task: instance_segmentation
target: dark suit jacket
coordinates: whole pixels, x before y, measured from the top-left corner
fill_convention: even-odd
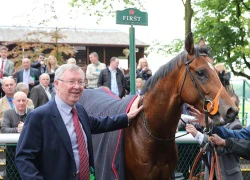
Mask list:
[[[38,85],[33,88],[32,89],[30,93],[30,98],[33,102],[35,108],[36,108],[48,102],[49,100],[49,99],[43,87],[40,84]]]
[[[35,83],[34,87],[35,86],[39,84],[39,78],[40,74],[39,70],[34,68],[30,68],[30,76],[34,78],[34,83]],[[23,72],[24,70],[23,69],[17,72],[17,83],[22,82],[23,82]],[[30,91],[33,87],[34,86],[30,86],[29,84],[29,89]]]
[[[36,180],[40,179],[53,180],[76,180],[76,166],[69,134],[63,121],[54,99],[51,100],[51,101],[33,110],[27,117],[21,134],[17,146],[16,157],[15,159],[17,168],[23,180]],[[83,106],[77,103],[76,107],[79,117],[87,138],[89,158],[89,163],[92,168],[94,168],[94,164],[92,144],[91,133],[100,133],[120,129],[128,126],[128,119],[126,114],[110,117],[99,117],[97,118],[88,116]]]

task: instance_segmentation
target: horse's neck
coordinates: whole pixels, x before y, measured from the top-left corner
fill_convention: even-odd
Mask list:
[[[175,133],[179,119],[180,119],[182,107],[181,101],[178,93],[173,93],[173,94],[164,92],[160,92],[158,91],[154,96],[154,92],[146,97],[145,96],[144,111],[144,115],[148,125],[152,128],[152,131],[163,133],[171,134]]]

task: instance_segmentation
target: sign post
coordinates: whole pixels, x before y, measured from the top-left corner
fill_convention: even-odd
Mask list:
[[[130,72],[130,94],[135,95],[136,91],[135,83],[136,75],[136,66],[135,41],[135,27],[134,29],[133,25],[138,25],[147,26],[148,24],[148,16],[147,12],[142,12],[135,8],[129,8],[122,11],[116,11],[116,24],[131,25],[130,29],[129,30],[129,52]]]

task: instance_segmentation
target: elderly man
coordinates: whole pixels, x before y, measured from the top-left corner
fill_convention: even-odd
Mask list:
[[[23,82],[27,85],[29,86],[29,90],[31,90],[34,86],[39,84],[39,78],[40,74],[39,70],[31,67],[31,63],[30,59],[26,58],[25,57],[22,61],[22,63],[23,69],[17,72],[17,83],[22,82]]]
[[[92,117],[88,115],[82,105],[77,102],[83,93],[84,83],[84,74],[79,66],[71,64],[66,64],[59,67],[55,73],[55,78],[54,82],[56,90],[56,97],[44,105],[33,110],[28,116],[18,142],[16,154],[16,164],[22,179],[49,179],[72,180],[80,179],[83,180],[92,178],[94,175],[94,161],[92,145],[91,133],[102,133],[127,127],[129,125],[129,121],[135,117],[143,107],[137,108],[139,101],[137,101],[137,106],[131,109],[128,114],[123,114],[110,117]]]
[[[14,104],[14,109],[10,109],[5,112],[4,114],[1,131],[3,133],[19,133],[22,131],[23,125],[25,121],[27,114],[33,109],[27,108],[28,98],[27,100],[27,95],[23,92],[19,91],[14,94],[13,102]]]
[[[88,82],[88,88],[93,89],[93,88],[97,88],[98,77],[99,77],[101,70],[105,69],[106,67],[106,65],[105,64],[100,62],[99,59],[99,57],[97,53],[95,52],[91,52],[93,53],[90,53],[89,57],[91,64],[90,64],[87,66],[86,75]]]
[[[42,73],[44,74],[40,75],[39,80],[40,84],[31,89],[30,97],[34,104],[35,108],[36,108],[46,103],[50,100],[52,96],[50,91],[49,88],[50,80],[50,76],[46,73]]]
[[[13,97],[15,93],[16,82],[15,81],[12,77],[7,77],[2,80],[2,86],[4,93],[5,91],[5,96],[0,99],[0,125],[1,125],[3,117],[3,115],[6,110],[14,108],[13,99]]]
[[[11,61],[7,59],[8,53],[8,48],[5,46],[1,46],[0,49],[0,97],[3,97],[5,94],[3,90],[2,91],[2,86],[1,81],[3,78],[4,77],[12,76],[14,73],[14,63]]]
[[[23,92],[19,92],[14,93],[14,97],[13,102],[15,106],[14,109],[10,109],[5,112],[2,124],[1,133],[19,133],[21,132],[27,115],[31,110],[32,109],[27,108],[28,98],[27,100],[27,95]],[[6,173],[7,179],[13,179],[11,178],[17,179],[21,179],[16,168],[15,167],[14,160],[16,147],[14,146],[7,146],[6,149]]]

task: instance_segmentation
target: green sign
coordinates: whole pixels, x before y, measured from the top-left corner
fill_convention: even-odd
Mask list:
[[[148,24],[148,16],[147,12],[143,12],[138,10],[138,9],[133,8],[129,8],[122,11],[116,11],[116,24],[133,25],[138,25],[147,26]]]

